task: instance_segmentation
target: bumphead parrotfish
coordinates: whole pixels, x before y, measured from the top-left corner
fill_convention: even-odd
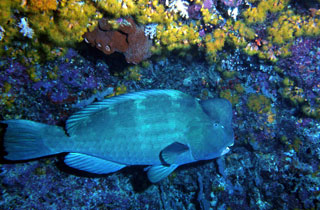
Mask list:
[[[232,126],[232,106],[226,99],[215,99],[201,100],[176,90],[149,90],[121,95],[93,103],[70,117],[66,123],[66,129],[58,126],[54,126],[27,120],[7,120],[1,122],[8,125],[4,137],[4,147],[7,154],[5,158],[9,160],[27,160],[60,153],[67,152],[64,160],[67,165],[74,168],[97,174],[105,174],[117,171],[129,165],[149,165],[147,174],[150,181],[154,183],[166,177],[180,165],[202,160],[212,159],[223,155],[229,151],[228,147],[233,145],[234,137]]]

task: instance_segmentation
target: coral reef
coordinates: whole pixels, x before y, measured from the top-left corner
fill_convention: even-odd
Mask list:
[[[83,40],[84,34],[87,30],[92,31],[102,17],[108,17],[108,23],[112,26],[112,30],[117,31],[120,25],[131,19],[136,21],[131,26],[140,32],[143,28],[152,26],[152,36],[153,42],[152,53],[157,54],[177,50],[187,51],[196,47],[206,52],[207,60],[211,62],[217,62],[222,51],[228,47],[225,42],[241,48],[249,55],[257,55],[261,58],[275,62],[280,58],[290,55],[290,44],[294,41],[294,37],[307,36],[317,36],[320,32],[319,9],[316,8],[317,4],[312,4],[308,11],[302,12],[290,8],[290,0],[235,1],[199,0],[192,2],[180,0],[166,1],[129,0],[125,1],[87,0],[83,2],[78,0],[64,1],[43,0],[39,1],[27,1],[20,5],[17,1],[4,0],[0,6],[4,14],[0,22],[2,40],[1,45],[5,50],[0,51],[0,55],[8,55],[26,60],[33,64],[45,59],[52,59],[63,54],[66,47],[73,46]],[[19,36],[19,32],[15,27],[18,18],[26,21],[22,22],[25,30],[21,33],[30,38],[27,45],[22,49],[19,42],[26,41]],[[14,9],[22,15],[11,14]],[[243,16],[242,20],[237,21],[238,15]],[[142,35],[134,40],[144,40]],[[183,56],[187,54],[186,52],[178,53]],[[270,19],[265,15],[270,13]],[[21,41],[12,42],[13,39]],[[34,53],[28,54],[29,50]],[[146,49],[144,53],[148,54]]]
[[[181,167],[167,179],[155,185],[148,184],[142,167],[134,167],[106,176],[83,175],[79,172],[70,172],[62,166],[56,167],[56,159],[52,158],[26,163],[1,165],[1,186],[4,190],[0,205],[4,209],[16,207],[42,209],[86,206],[92,208],[116,208],[125,209],[129,208],[188,209],[195,209],[199,206],[214,208],[268,209],[317,208],[317,192],[319,165],[318,154],[320,125],[312,119],[302,118],[292,113],[281,100],[282,96],[276,89],[278,83],[282,81],[272,65],[257,63],[254,57],[248,57],[239,50],[225,57],[221,63],[218,72],[215,64],[207,65],[202,60],[189,63],[184,60],[172,57],[150,63],[139,67],[140,80],[132,80],[130,75],[137,67],[123,73],[121,77],[106,76],[109,68],[102,60],[96,64],[82,58],[82,56],[71,50],[66,53],[68,57],[54,62],[55,66],[68,65],[64,70],[78,76],[65,80],[60,74],[48,76],[49,84],[50,79],[63,84],[76,92],[69,95],[79,94],[76,100],[54,104],[51,100],[39,98],[32,85],[28,88],[24,85],[32,83],[23,66],[15,64],[7,81],[10,85],[1,86],[5,90],[16,95],[13,106],[1,115],[7,118],[14,116],[56,124],[84,105],[77,105],[78,100],[83,100],[94,93],[86,92],[86,82],[81,82],[88,78],[88,74],[106,88],[111,84],[114,88],[114,95],[143,89],[166,88],[178,89],[202,98],[217,97],[216,89],[225,89],[237,94],[238,101],[234,106],[234,123],[236,140],[230,154],[217,160]],[[239,73],[219,80],[219,73],[225,68]],[[248,97],[253,97],[257,109],[250,111],[247,105]],[[287,78],[282,84],[287,86],[295,85]],[[261,106],[270,108],[265,112],[259,112]],[[268,98],[268,102],[261,104],[260,98]],[[83,90],[78,89],[77,84],[83,84]],[[29,102],[31,107],[22,108],[22,103],[26,106]],[[43,111],[39,113],[39,103]],[[289,191],[285,188],[296,189]],[[42,77],[40,81],[46,81]],[[275,195],[281,195],[282,199]],[[187,79],[188,83],[183,82]]]
[[[0,160],[0,209],[220,209],[285,209],[320,209],[320,122],[320,1],[258,0],[120,0],[1,0],[0,8],[0,120],[15,119],[27,119],[54,125],[63,125],[69,116],[91,103],[124,93],[152,89],[176,89],[203,100],[210,98],[223,97],[232,102],[235,143],[228,154],[215,160],[205,161],[180,167],[166,179],[156,184],[149,183],[142,167],[134,166],[109,175],[94,175],[72,170],[60,163],[64,155],[20,163]],[[0,137],[5,131],[5,127],[0,123]]]
[[[0,45],[0,56],[9,56],[15,59],[22,60],[28,65],[32,65],[52,59],[62,55],[65,51],[67,47],[74,46],[82,40],[82,36],[87,30],[87,28],[92,28],[97,24],[97,20],[101,18],[101,13],[97,12],[95,6],[89,1],[83,5],[82,1],[76,0],[67,1],[63,0],[58,2],[54,0],[24,1],[15,1],[5,0],[0,3],[0,8],[2,12],[0,19],[0,24],[4,31],[4,35]],[[23,39],[25,36],[29,38],[28,40]]]

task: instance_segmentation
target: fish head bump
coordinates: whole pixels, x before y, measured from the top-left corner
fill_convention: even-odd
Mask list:
[[[224,99],[209,99],[201,102],[200,103],[204,111],[208,116],[210,120],[210,124],[208,126],[206,133],[202,142],[204,146],[202,150],[202,159],[212,159],[220,156],[226,154],[230,149],[228,148],[234,144],[234,133],[232,127],[232,105],[228,100]]]

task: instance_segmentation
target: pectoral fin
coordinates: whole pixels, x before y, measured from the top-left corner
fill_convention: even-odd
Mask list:
[[[150,181],[150,182],[154,183],[158,182],[163,179],[165,178],[171,173],[179,166],[175,164],[173,164],[169,166],[158,165],[156,166],[151,166],[147,172],[148,178]]]
[[[105,174],[114,172],[119,170],[126,166],[127,165],[120,164],[96,157],[84,154],[78,153],[69,153],[65,158],[64,162],[69,166],[74,168],[92,173],[99,174]]]
[[[178,142],[174,142],[161,151],[160,156],[161,160],[165,162],[164,163],[169,165],[171,164],[175,164],[177,159],[178,159],[179,155],[180,155],[183,153],[188,151],[189,149],[190,148],[186,145]]]

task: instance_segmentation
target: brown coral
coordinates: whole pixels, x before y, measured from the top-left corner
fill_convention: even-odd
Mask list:
[[[103,52],[108,55],[117,52],[123,53],[127,62],[130,63],[136,64],[150,57],[151,55],[150,49],[152,42],[144,34],[144,28],[137,26],[132,18],[122,19],[125,24],[121,24],[117,30],[112,29],[111,25],[106,18],[102,18],[99,22],[98,26],[91,32],[86,32],[83,36],[85,41]]]

